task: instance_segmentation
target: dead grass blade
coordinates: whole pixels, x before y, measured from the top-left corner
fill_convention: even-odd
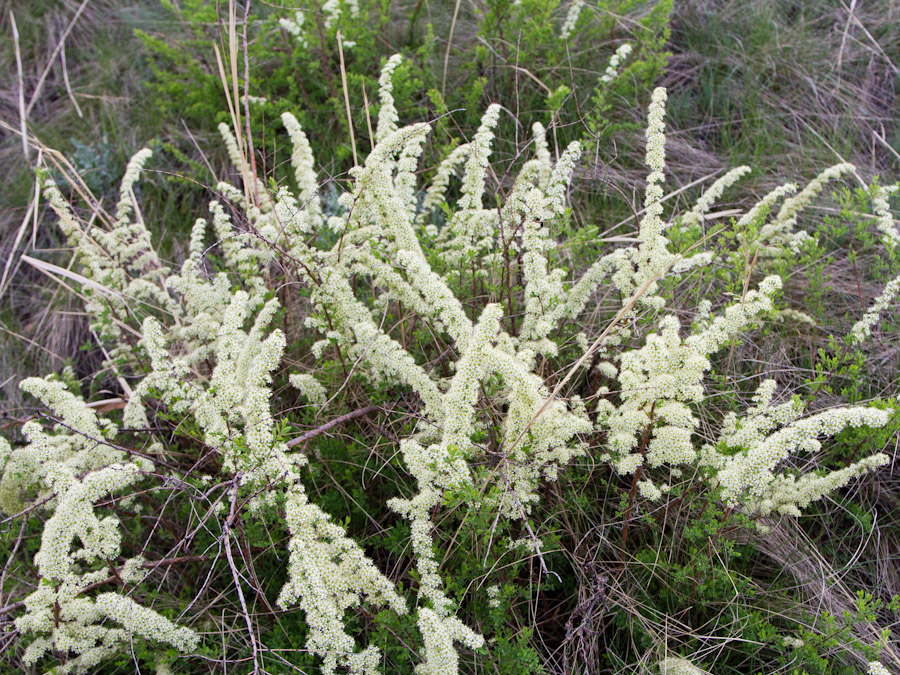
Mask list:
[[[461,0],[456,0],[448,37],[447,47],[445,53],[443,65],[441,92],[442,100],[445,97],[446,81],[449,58],[452,45],[453,37],[457,21]]]
[[[359,165],[356,146],[353,121],[351,114],[350,104],[343,50],[341,31],[337,30],[337,38],[339,49],[339,54],[341,77],[347,116],[353,159],[355,166]]]
[[[24,82],[22,62],[18,30],[13,12],[10,9],[9,14],[13,35],[14,48],[18,80],[18,100],[20,119],[20,130],[24,157],[27,161],[29,148],[28,144],[27,127],[27,112],[24,100]]]
[[[38,201],[38,197],[39,191],[36,186],[36,192],[33,199],[30,202],[24,218],[18,230],[6,262],[0,282],[0,300],[9,286],[10,278],[10,273],[15,255],[17,249],[23,238],[33,212],[35,212]],[[16,269],[19,267],[17,263]]]
[[[240,158],[240,164],[239,168],[242,177],[246,203],[252,204],[250,186],[255,184],[251,179],[249,167],[247,162],[240,114],[237,67],[237,49],[236,14],[234,2],[229,0],[228,42],[231,73],[232,91],[229,90],[228,79],[219,47],[213,42],[213,48],[231,119]]]
[[[124,299],[124,296],[120,293],[73,271],[32,257],[27,255],[21,255],[21,261],[27,263],[39,271],[50,277],[68,288],[76,295],[83,297],[62,281],[62,278],[67,278],[102,294]]]
[[[60,54],[60,55],[64,84],[67,93],[74,107],[79,118],[84,118],[83,113],[74,95],[69,78],[64,46]]]
[[[38,98],[54,63],[57,57],[63,53],[65,42],[78,20],[84,11],[88,4],[89,0],[83,0],[62,35],[43,70],[39,78],[25,111],[26,116],[30,113]],[[64,67],[64,77],[68,87],[68,80]],[[81,112],[76,103],[75,106],[81,118]]]

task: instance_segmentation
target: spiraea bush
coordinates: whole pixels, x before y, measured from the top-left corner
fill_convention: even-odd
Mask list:
[[[392,56],[381,75],[373,151],[351,171],[337,200],[324,200],[310,140],[292,113],[283,113],[296,189],[268,184],[254,174],[241,122],[219,128],[241,181],[216,185],[217,197],[194,223],[184,261],[175,267],[158,255],[133,190],[152,154],[142,150],[129,163],[113,214],[96,202],[71,205],[47,173],[42,190],[78,260],[77,268],[44,267],[77,289],[108,360],[93,379],[117,395],[89,401],[70,371],[21,382],[42,408],[0,446],[0,508],[18,528],[3,575],[4,615],[15,617],[4,643],[16,667],[54,672],[213,672],[419,673],[768,672],[887,672],[900,666],[886,616],[899,607],[862,594],[844,615],[837,603],[811,621],[795,591],[740,560],[761,537],[780,537],[804,511],[886,470],[897,428],[895,391],[849,395],[851,405],[816,406],[818,391],[844,377],[894,312],[900,281],[896,274],[832,343],[835,362],[809,397],[782,394],[778,374],[747,370],[739,382],[730,373],[742,340],[779,340],[772,325],[805,326],[817,319],[783,303],[785,269],[814,253],[818,235],[799,226],[803,212],[821,199],[827,182],[854,173],[852,165],[833,166],[802,188],[784,184],[730,221],[713,212],[717,200],[750,169],[736,167],[709,186],[692,209],[666,214],[666,90],[654,89],[647,117],[644,200],[632,236],[569,238],[582,145],[560,146],[536,123],[515,167],[498,179],[490,160],[502,107],[488,106],[472,139],[455,147],[423,186],[418,172],[431,125],[400,126],[391,77],[401,58]],[[897,229],[888,203],[893,188],[876,184],[847,203],[890,270],[896,270]],[[869,194],[875,215],[867,220],[856,206]],[[614,80],[623,50],[607,74]]]

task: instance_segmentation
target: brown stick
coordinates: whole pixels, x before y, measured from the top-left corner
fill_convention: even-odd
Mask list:
[[[337,426],[344,423],[383,409],[379,406],[371,405],[351,412],[334,419],[321,426],[311,430],[296,438],[291,440],[287,443],[287,447],[292,448],[328,431]]]
[[[238,474],[233,481],[231,505],[230,513],[223,526],[222,539],[224,539],[224,549],[246,623],[248,634],[251,643],[254,675],[260,672],[258,656],[259,649],[258,642],[249,613],[241,584],[241,577],[235,565],[231,549],[231,527],[237,515],[237,501],[239,482],[242,474]]]
[[[639,465],[635,471],[628,499],[629,504],[625,516],[625,520],[622,532],[622,554],[624,559],[632,510],[634,503],[636,491],[641,472],[642,465]],[[642,438],[640,449],[640,453],[642,457],[646,455],[646,450],[652,428],[656,401],[654,401],[649,412],[649,419]]]

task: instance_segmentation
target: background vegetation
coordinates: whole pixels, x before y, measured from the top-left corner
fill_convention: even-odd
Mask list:
[[[851,178],[804,216],[803,227],[820,237],[791,254],[762,263],[742,249],[739,234],[725,227],[713,240],[730,258],[669,288],[671,307],[689,322],[702,299],[733,300],[765,271],[785,278],[782,305],[813,317],[815,324],[770,320],[719,356],[717,394],[705,403],[704,421],[745,409],[761,376],[776,377],[786,397],[798,397],[814,412],[841,403],[896,400],[900,370],[900,312],[889,313],[870,348],[849,352],[837,341],[900,269],[898,251],[886,252],[872,231],[866,182],[895,183],[900,171],[900,5],[891,0],[860,3],[828,0],[587,2],[568,41],[559,37],[569,6],[552,0],[360,0],[357,17],[344,4],[340,19],[328,27],[320,3],[279,2],[237,3],[241,77],[258,175],[269,181],[293,181],[280,113],[294,112],[312,142],[326,203],[355,162],[371,149],[378,75],[387,56],[405,54],[394,87],[401,123],[436,120],[421,168],[427,178],[448,149],[472,137],[487,103],[504,104],[491,169],[497,193],[508,189],[537,121],[549,127],[552,152],[579,138],[587,148],[574,185],[565,236],[569,268],[585,269],[608,244],[634,235],[646,170],[641,163],[646,105],[654,84],[669,88],[667,210],[675,213],[728,168],[747,163],[754,171],[720,206],[722,223],[783,181],[806,182],[828,165],[852,161],[863,181]],[[726,509],[702,483],[687,475],[662,504],[634,507],[632,484],[589,456],[570,466],[544,493],[537,517],[551,576],[535,561],[488,561],[503,570],[499,607],[481,599],[466,603],[466,621],[494,639],[489,656],[472,653],[460,665],[464,673],[642,673],[667,656],[681,654],[714,673],[859,673],[869,659],[899,653],[900,471],[894,463],[762,535]],[[22,259],[23,254],[67,267],[73,258],[35,190],[34,165],[64,156],[103,207],[110,209],[129,156],[145,145],[156,153],[136,191],[158,250],[176,265],[185,258],[191,227],[223,177],[235,178],[215,126],[230,119],[213,46],[227,52],[227,5],[196,1],[6,0],[0,19],[0,256],[0,398],[0,429],[12,437],[37,408],[17,387],[23,376],[70,370],[86,401],[108,398],[119,390],[78,298]],[[408,527],[389,512],[384,502],[410,486],[396,459],[397,442],[410,423],[396,390],[375,391],[348,377],[339,360],[313,360],[309,336],[294,336],[285,358],[297,370],[317,368],[329,392],[340,392],[324,419],[299,403],[284,381],[277,389],[290,412],[280,419],[285,436],[295,436],[343,414],[375,404],[381,409],[315,437],[307,490],[315,502],[338,519],[389,575],[410,584]],[[303,613],[272,609],[285,574],[283,523],[274,518],[241,532],[245,554],[253,561],[253,617],[268,650],[268,672],[315,672],[320,662],[305,652]],[[187,604],[206,575],[224,613],[202,617],[206,640],[202,659],[174,660],[176,672],[242,672],[249,648],[228,569],[197,555],[183,571],[159,576],[158,587]],[[491,524],[462,519],[445,523],[448,595],[467,599],[482,584]],[[0,577],[2,623],[16,618],[10,607],[30,590],[40,525],[8,517],[1,524],[0,559],[19,551]],[[845,431],[819,459],[821,468],[838,468],[873,451],[896,452],[897,425],[882,431]],[[415,660],[403,643],[413,619],[359,615],[355,619],[372,640],[394,645],[385,672],[412,672]],[[437,369],[441,353],[423,327],[406,326],[400,308],[391,318]],[[21,648],[13,633],[0,637],[0,669],[21,673]],[[161,515],[155,551],[169,550],[179,539],[183,521]],[[635,47],[613,85],[600,83],[610,57],[626,41]],[[600,293],[596,312],[578,329],[596,336],[618,298]],[[681,251],[710,233],[676,224],[669,236]],[[298,7],[306,13],[305,44],[283,26]],[[548,376],[578,357],[573,334],[572,351],[546,366]],[[140,497],[144,514],[156,514],[160,502],[151,493]],[[134,661],[124,658],[103,672],[134,672]],[[187,446],[191,435],[171,421],[172,436]],[[19,132],[23,109],[30,140],[26,151]],[[199,534],[192,552],[212,544]],[[135,525],[130,544],[142,547]],[[472,293],[473,311],[485,302]]]

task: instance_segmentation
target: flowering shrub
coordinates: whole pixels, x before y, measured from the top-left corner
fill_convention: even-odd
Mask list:
[[[584,270],[572,270],[557,231],[570,217],[568,196],[582,149],[575,141],[553,158],[544,126],[534,125],[531,151],[502,200],[485,194],[500,105],[489,105],[472,140],[449,153],[429,186],[420,187],[417,172],[430,125],[399,126],[390,77],[400,61],[394,56],[382,72],[375,146],[334,205],[322,199],[310,144],[296,117],[283,113],[298,190],[274,189],[247,173],[241,142],[222,124],[225,146],[247,180],[240,187],[221,182],[207,218],[195,221],[185,262],[174,271],[156,254],[131,190],[150,154],[141,150],[129,164],[114,216],[97,209],[98,225],[81,218],[48,178],[44,192],[79,260],[81,291],[123,400],[101,414],[57,377],[25,379],[21,387],[52,411],[23,424],[23,445],[0,444],[0,505],[6,514],[43,522],[35,585],[14,625],[28,645],[21,660],[67,672],[88,672],[110,656],[134,653],[136,641],[172,646],[157,658],[160,672],[218,649],[216,630],[193,609],[208,583],[194,579],[168,600],[152,599],[144,571],[182,562],[221,564],[237,599],[236,615],[250,644],[240,669],[288,660],[264,643],[252,605],[270,607],[256,573],[246,529],[286,526],[286,568],[278,583],[277,606],[303,612],[305,648],[327,673],[390,673],[398,641],[419,675],[454,675],[472,655],[502,654],[507,636],[484,637],[490,621],[472,622],[467,602],[502,617],[514,585],[498,563],[506,556],[535,564],[548,576],[550,545],[534,519],[550,488],[576,459],[606,463],[611,479],[631,485],[621,538],[624,549],[636,498],[648,509],[666,496],[681,473],[692,472],[727,510],[764,529],[775,515],[798,516],[801,509],[890,461],[884,453],[873,453],[832,471],[798,470],[792,456],[815,457],[828,439],[849,429],[886,427],[893,415],[886,405],[835,407],[808,414],[800,401],[776,402],[776,380],[762,379],[748,410],[723,414],[715,429],[701,429],[715,356],[779,311],[780,276],[747,277],[743,295],[718,307],[696,307],[690,328],[669,308],[671,284],[725,255],[717,250],[674,251],[666,234],[675,222],[664,216],[666,90],[654,90],[648,116],[644,205],[632,244],[602,253]],[[349,519],[316,503],[308,472],[329,469],[313,439],[371,410],[361,408],[289,440],[290,397],[325,415],[341,390],[351,387],[387,409],[386,389],[405,413],[395,445],[400,457],[384,465],[407,477],[387,502],[410,569],[402,574],[348,535]],[[769,217],[775,203],[797,189],[792,184],[774,190],[734,223],[742,249],[768,259],[813,237],[796,229],[797,217],[829,180],[853,169],[843,164],[828,170]],[[122,509],[134,508],[134,528],[141,525],[139,494],[161,488],[189,505],[191,528],[168,523],[179,538],[164,559],[146,560],[139,534],[123,563]],[[439,536],[455,511],[474,521],[479,555],[466,558],[482,578],[476,601],[444,568],[456,540]],[[683,228],[704,222],[717,198],[748,170],[740,167],[718,180],[678,222]],[[847,344],[865,341],[898,288],[895,279],[853,330]],[[898,237],[882,189],[876,202],[877,228],[890,248]],[[308,336],[307,373],[284,356],[290,345]],[[660,660],[660,672],[704,672],[683,658]],[[586,313],[604,312],[602,333],[581,332]],[[200,536],[208,537],[203,555],[178,557]],[[401,631],[360,630],[360,617]],[[616,300],[612,307],[598,299],[601,288]],[[607,72],[614,79],[623,51]]]

